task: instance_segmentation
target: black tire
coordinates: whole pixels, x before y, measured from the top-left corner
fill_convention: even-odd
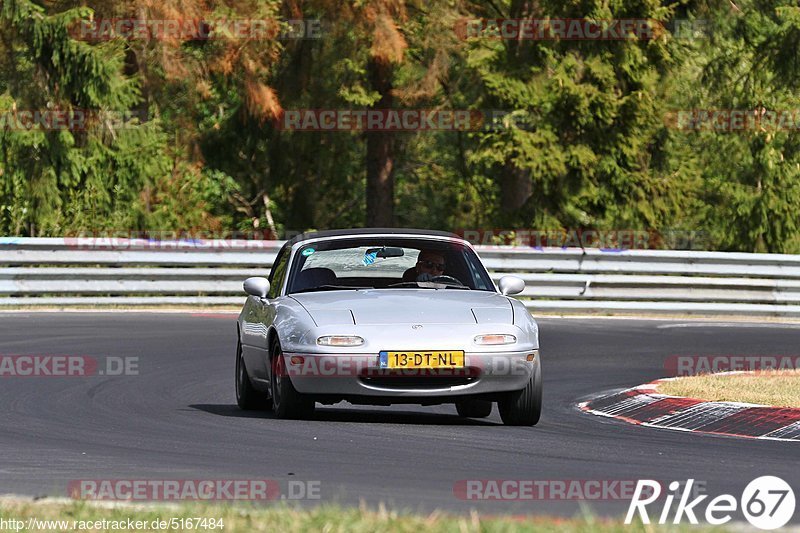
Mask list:
[[[278,418],[285,419],[303,419],[312,417],[315,409],[315,403],[313,399],[298,392],[294,387],[285,369],[285,363],[280,346],[277,342],[273,347],[271,359],[271,384],[273,403],[273,410]]]
[[[471,418],[483,418],[488,417],[491,413],[493,405],[492,402],[485,400],[470,399],[461,401],[455,403],[458,414],[462,417]]]
[[[537,356],[529,382],[523,390],[511,392],[498,402],[498,406],[501,418],[506,425],[519,426],[533,426],[537,424],[541,416],[542,402],[542,383],[540,362]]]
[[[243,359],[242,350],[240,341],[237,341],[236,368],[235,385],[237,405],[244,410],[269,410],[272,406],[271,401],[267,395],[255,389],[252,384]]]

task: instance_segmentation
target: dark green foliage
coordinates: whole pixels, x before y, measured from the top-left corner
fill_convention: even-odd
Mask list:
[[[800,251],[800,128],[746,128],[742,131],[680,130],[668,118],[683,109],[800,110],[800,8],[788,1],[661,2],[654,0],[399,2],[231,2],[208,9],[230,17],[323,19],[323,38],[306,40],[161,42],[117,39],[96,44],[77,40],[68,31],[77,19],[143,13],[152,3],[101,2],[93,9],[67,1],[46,9],[31,0],[0,0],[0,113],[5,118],[20,110],[85,111],[104,118],[129,113],[128,121],[96,120],[80,130],[19,129],[0,123],[0,234],[59,235],[90,231],[214,231],[353,227],[365,224],[367,134],[360,132],[311,132],[278,130],[273,120],[280,109],[350,109],[375,107],[382,98],[401,108],[469,109],[500,117],[494,127],[475,131],[398,132],[393,140],[394,224],[436,228],[606,229],[705,232],[713,249],[796,253]],[[671,30],[696,21],[706,31],[691,35],[667,32],[653,39],[604,41],[460,39],[454,29],[459,18],[536,18],[655,19]],[[376,57],[392,58],[391,100],[376,91],[369,72]]]

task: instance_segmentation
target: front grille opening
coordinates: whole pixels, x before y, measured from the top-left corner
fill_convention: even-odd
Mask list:
[[[480,369],[472,367],[457,369],[366,369],[360,373],[359,379],[366,384],[395,389],[434,389],[468,384],[477,380],[480,376]]]

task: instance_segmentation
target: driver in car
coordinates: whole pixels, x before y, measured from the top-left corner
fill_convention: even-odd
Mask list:
[[[420,252],[415,268],[416,274],[416,281],[421,282],[429,281],[438,276],[442,276],[446,266],[443,255],[437,252],[424,250]]]

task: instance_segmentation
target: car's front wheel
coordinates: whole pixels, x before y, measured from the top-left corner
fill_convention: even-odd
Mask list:
[[[491,401],[472,399],[467,399],[455,403],[458,414],[462,417],[471,418],[483,418],[488,417],[491,413],[493,405]]]
[[[239,407],[244,410],[269,410],[273,405],[267,395],[259,391],[254,388],[247,372],[242,352],[241,342],[237,340],[237,349],[235,369],[236,377],[235,382],[236,400]]]
[[[313,399],[298,392],[294,387],[287,373],[285,362],[280,346],[277,342],[273,347],[271,362],[271,385],[273,404],[273,409],[278,418],[287,419],[302,419],[311,417],[315,409],[315,403]]]
[[[534,363],[531,376],[525,388],[521,390],[508,393],[497,403],[502,421],[507,425],[524,426],[532,426],[537,424],[540,418],[542,405],[542,383],[540,362],[538,356]]]

